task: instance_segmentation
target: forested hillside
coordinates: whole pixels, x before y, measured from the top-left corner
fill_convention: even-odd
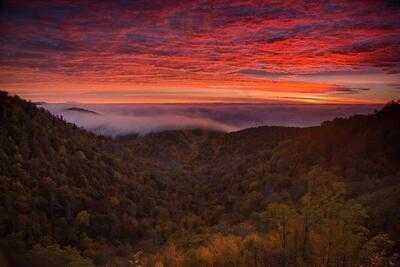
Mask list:
[[[318,127],[305,128],[261,127],[230,133],[223,133],[204,130],[181,130],[112,139],[95,135],[53,116],[49,112],[19,98],[0,91],[0,264],[14,266],[316,266],[400,266],[400,103],[392,102],[374,114],[329,121]]]

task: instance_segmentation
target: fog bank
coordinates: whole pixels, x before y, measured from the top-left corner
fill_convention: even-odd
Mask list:
[[[265,125],[305,127],[318,125],[322,122],[337,117],[347,117],[351,115],[372,113],[376,109],[380,109],[380,105],[315,105],[293,104],[80,104],[45,104],[40,106],[58,116],[62,116],[67,121],[96,133],[111,136],[134,134],[146,134],[152,132],[158,132],[167,130],[201,128],[227,132],[236,131],[246,128]]]

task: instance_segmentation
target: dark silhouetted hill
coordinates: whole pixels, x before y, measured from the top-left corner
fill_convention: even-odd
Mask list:
[[[82,108],[76,107],[70,107],[72,108],[68,108],[64,109],[67,111],[71,111],[85,113],[97,115],[98,115],[100,114],[94,111]]]

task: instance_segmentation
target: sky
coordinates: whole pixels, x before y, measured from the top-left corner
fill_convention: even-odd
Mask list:
[[[356,1],[259,1],[255,0],[209,1],[129,0],[109,1],[38,1],[2,1],[0,15],[0,89],[34,101],[96,103],[203,103],[216,102],[239,103],[261,103],[274,102],[355,104],[360,103],[383,103],[400,97],[400,1]]]

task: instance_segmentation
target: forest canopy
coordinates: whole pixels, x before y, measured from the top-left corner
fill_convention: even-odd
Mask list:
[[[267,126],[226,133],[203,130],[180,130],[114,139],[96,135],[52,115],[47,111],[17,97],[0,91],[0,265],[22,266],[331,266],[394,266],[400,263],[400,111],[400,102],[389,102],[383,109],[370,115],[360,115],[328,121],[317,127],[297,128]]]

